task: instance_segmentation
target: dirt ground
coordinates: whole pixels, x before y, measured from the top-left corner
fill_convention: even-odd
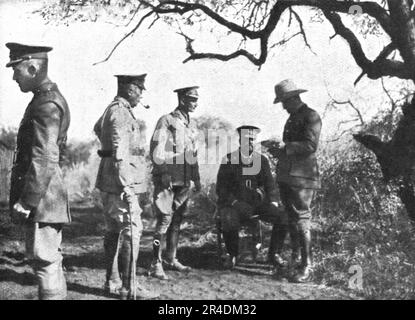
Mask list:
[[[213,234],[196,225],[187,222],[183,227],[178,257],[184,263],[192,267],[192,271],[186,274],[173,271],[166,271],[170,279],[163,281],[145,276],[151,260],[152,225],[145,220],[145,230],[141,241],[139,259],[137,270],[137,278],[146,288],[155,290],[161,293],[159,299],[168,300],[172,299],[183,300],[199,299],[214,300],[230,299],[235,300],[245,299],[251,300],[310,299],[350,299],[349,293],[336,289],[315,284],[294,284],[284,278],[276,279],[269,265],[263,264],[243,264],[235,270],[221,270],[218,263],[216,247],[209,239]],[[73,223],[65,228],[63,245],[65,273],[68,285],[68,300],[106,300],[117,299],[116,295],[111,298],[104,293],[103,286],[105,276],[103,254],[103,228],[102,217],[98,209],[80,208],[72,210]],[[22,235],[18,228],[10,223],[7,212],[3,206],[0,213],[0,299],[27,300],[37,299],[37,289],[34,277],[30,267],[24,257],[24,246]]]

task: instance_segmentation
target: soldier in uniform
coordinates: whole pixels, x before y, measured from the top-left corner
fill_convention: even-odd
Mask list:
[[[141,140],[139,123],[131,110],[138,105],[145,89],[144,84],[146,74],[142,75],[116,75],[118,82],[118,91],[117,95],[107,108],[94,126],[94,130],[101,143],[101,148],[98,152],[101,159],[96,181],[96,186],[101,192],[106,230],[104,241],[104,246],[106,266],[106,277],[105,288],[108,293],[119,293],[121,299],[131,299],[135,296],[142,299],[151,299],[157,297],[158,295],[135,283],[135,268],[137,260],[142,229],[140,196],[146,191],[145,175],[146,169],[144,158],[144,151],[140,144]]]
[[[283,140],[278,149],[277,179],[281,200],[287,212],[294,260],[301,254],[301,269],[294,277],[295,282],[305,282],[311,280],[312,272],[311,239],[310,225],[311,215],[311,205],[316,189],[320,189],[320,181],[316,156],[322,123],[318,113],[306,105],[301,99],[299,95],[307,90],[297,88],[292,80],[288,79],[276,84],[275,89],[276,96],[274,103],[281,102],[283,107],[290,115],[284,127]]]
[[[163,262],[168,269],[184,272],[189,271],[190,267],[186,266],[179,262],[176,255],[179,239],[180,226],[187,209],[191,183],[193,180],[196,192],[201,189],[195,140],[197,132],[189,114],[197,108],[198,94],[197,86],[176,89],[178,96],[178,107],[172,112],[161,117],[158,121],[150,143],[150,152],[153,164],[154,202],[157,217],[157,221],[153,244],[154,257],[148,274],[162,280],[167,280],[168,278],[164,271]],[[165,260],[161,260],[164,243],[166,244],[166,253]]]
[[[252,250],[255,259],[256,252],[260,247],[261,242],[259,238],[259,219],[273,223],[273,233],[276,234],[276,228],[287,225],[287,219],[284,211],[278,209],[278,198],[275,183],[271,173],[269,161],[264,155],[254,151],[254,144],[259,128],[251,125],[237,127],[239,136],[240,146],[237,150],[226,155],[221,164],[217,176],[216,190],[218,197],[217,205],[221,228],[227,252],[226,256],[223,262],[225,268],[233,268],[236,264],[239,251],[239,230],[242,225],[247,225],[252,233]],[[275,264],[282,264],[281,252],[271,243],[268,255],[271,262]]]
[[[10,202],[11,217],[14,222],[25,226],[26,253],[38,279],[38,291],[39,299],[50,300],[65,299],[67,293],[65,277],[63,272],[61,246],[63,225],[71,221],[68,202],[68,197],[60,166],[67,137],[67,132],[70,121],[70,115],[67,103],[55,84],[48,78],[48,57],[47,52],[52,51],[52,47],[36,46],[31,46],[15,43],[5,44],[10,50],[10,61],[5,67],[13,67],[13,78],[18,84],[22,92],[33,92],[33,97],[26,110],[19,127],[17,138],[17,145],[11,177]]]

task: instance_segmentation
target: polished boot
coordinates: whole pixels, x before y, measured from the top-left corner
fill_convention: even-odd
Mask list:
[[[137,236],[133,238],[134,244],[132,249],[131,236],[132,238],[131,231],[124,232],[120,252],[120,267],[122,283],[122,287],[120,291],[120,299],[129,299],[133,298],[133,292],[136,288],[136,283],[133,281],[135,277],[134,273],[139,251],[139,246],[140,238],[141,237]]]
[[[120,270],[122,282],[122,286],[120,290],[120,300],[126,300],[131,298],[130,294],[132,287],[131,271],[132,263],[132,252],[131,243],[129,237],[124,237],[121,247],[120,254]]]
[[[224,259],[222,263],[224,268],[227,269],[231,269],[235,266],[237,257],[239,252],[239,234],[237,230],[232,230],[234,231],[229,231],[223,232],[223,238],[227,252],[227,254]]]
[[[312,280],[312,266],[311,237],[311,233],[309,228],[303,228],[299,227],[299,237],[301,248],[301,268],[294,278],[295,282],[303,283],[308,282]]]
[[[281,256],[284,244],[285,239],[287,234],[287,226],[283,225],[274,224],[271,235],[270,244],[268,254],[268,261],[272,264],[277,267],[283,267],[287,265],[287,263]]]
[[[191,270],[191,267],[181,264],[176,257],[178,244],[179,242],[180,225],[176,226],[172,224],[168,229],[166,236],[166,259],[164,262],[168,269],[177,271],[182,272],[187,272]]]
[[[118,294],[121,287],[121,280],[119,271],[118,258],[118,246],[119,234],[117,233],[110,232],[105,234],[104,241],[104,249],[106,270],[106,274],[105,291],[109,294]]]
[[[289,230],[291,243],[291,247],[292,251],[291,252],[291,259],[290,263],[291,267],[296,268],[301,266],[301,253],[299,240],[299,236],[298,229],[296,224],[290,224],[289,226]]]

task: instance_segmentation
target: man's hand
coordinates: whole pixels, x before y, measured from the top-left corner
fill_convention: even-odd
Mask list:
[[[124,187],[123,192],[121,195],[122,200],[126,202],[128,205],[130,214],[139,213],[141,212],[138,201],[137,197],[133,191],[130,187]]]
[[[130,187],[124,187],[120,197],[121,197],[121,200],[126,201],[130,201],[130,200],[134,195],[134,194]]]
[[[279,208],[279,206],[278,202],[274,202],[276,201],[272,202],[271,201],[271,206],[272,204],[275,208]]]
[[[29,217],[31,210],[31,209],[20,202],[18,202],[14,204],[11,214],[11,218],[13,223],[18,224],[22,224],[27,221],[27,220]]]
[[[279,158],[285,154],[286,150],[285,151],[286,144],[282,141],[281,140],[278,144],[278,149],[276,150],[277,158]]]
[[[167,174],[162,174],[161,179],[161,181],[163,188],[167,189],[171,189],[172,187],[172,185],[171,176]]]

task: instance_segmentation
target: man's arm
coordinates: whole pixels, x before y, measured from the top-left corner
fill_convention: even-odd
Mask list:
[[[151,140],[150,145],[150,153],[153,164],[154,169],[153,173],[162,175],[168,173],[167,164],[172,163],[174,156],[173,150],[169,150],[170,146],[172,148],[168,143],[170,134],[169,127],[169,122],[166,116],[162,116],[158,121]]]
[[[232,176],[232,170],[231,165],[228,161],[220,165],[217,176],[216,191],[218,198],[218,204],[232,204],[233,201],[237,199],[235,197],[231,191],[231,185],[233,181]]]
[[[27,207],[36,208],[39,204],[40,200],[44,197],[52,177],[54,175],[59,163],[59,147],[57,143],[59,132],[61,117],[61,112],[59,108],[56,104],[49,102],[36,107],[33,111],[33,116],[32,121],[33,125],[31,153],[31,162],[25,177],[25,185],[19,202]]]
[[[319,140],[322,124],[321,120],[317,112],[312,111],[305,116],[304,135],[304,140],[300,141],[287,142],[285,146],[286,153],[288,156],[295,155],[308,155],[316,152],[318,146]]]
[[[96,134],[96,135],[100,140],[101,134],[101,128],[103,119],[102,115],[95,124],[93,129],[95,134]]]
[[[111,148],[113,153],[112,155],[115,161],[115,167],[117,171],[117,180],[119,184],[123,188],[132,184],[131,179],[134,177],[131,177],[129,167],[129,133],[126,124],[128,121],[129,113],[127,109],[122,107],[114,107],[109,110],[109,122],[111,137]]]

